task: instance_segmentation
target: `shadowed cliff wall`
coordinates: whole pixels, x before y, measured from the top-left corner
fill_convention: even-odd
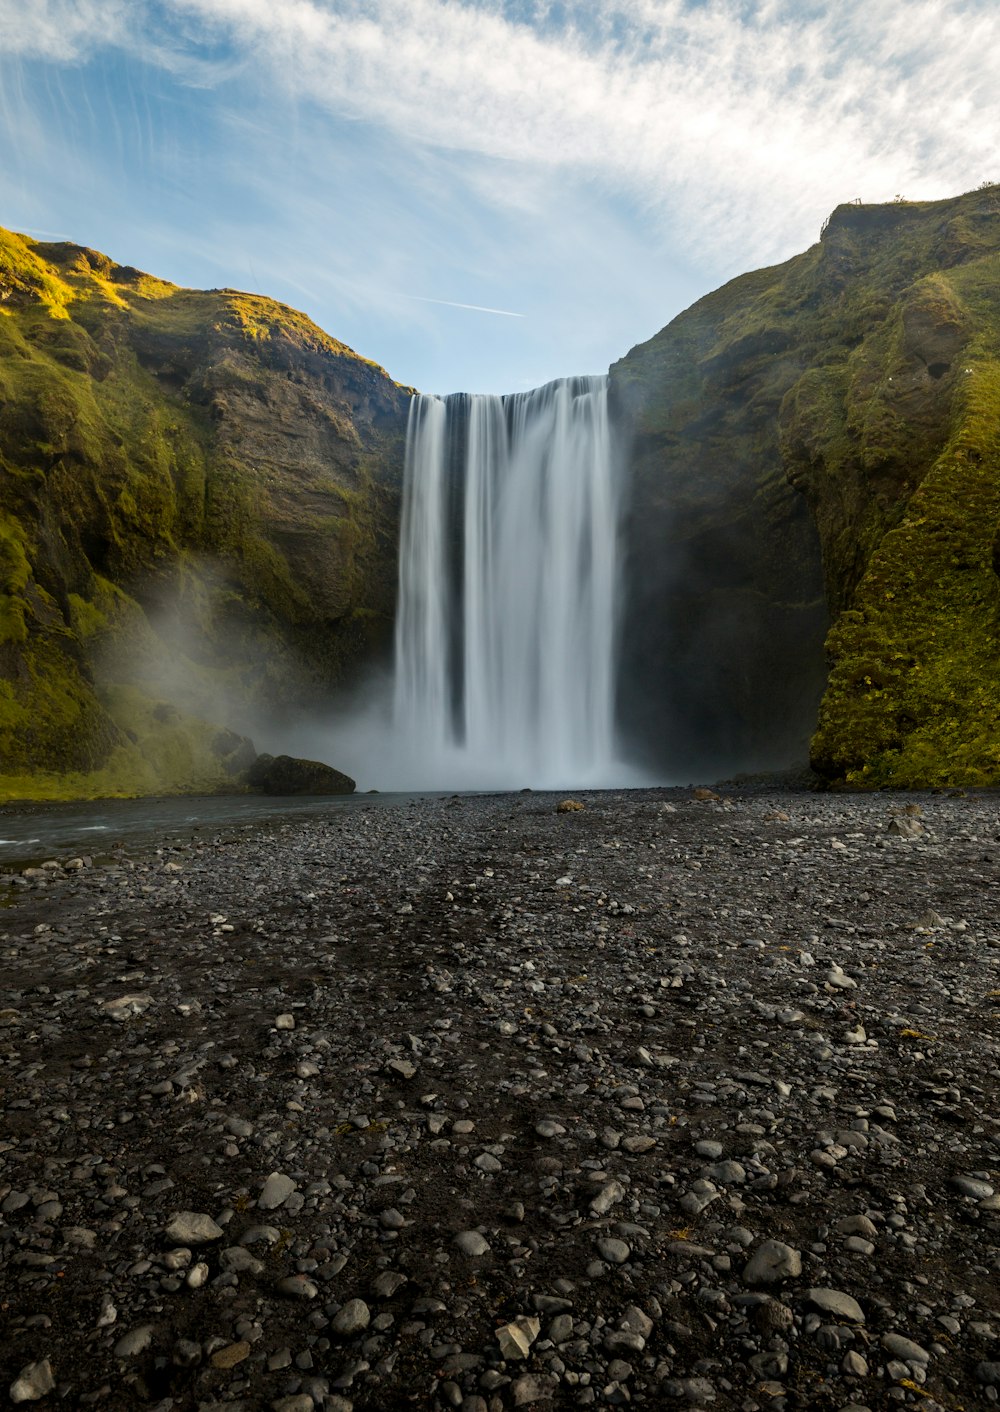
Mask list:
[[[621,426],[631,445],[631,508],[622,700],[625,724],[643,749],[671,772],[747,768],[803,761],[810,735],[813,766],[828,778],[862,784],[987,783],[1000,779],[997,631],[1000,602],[993,550],[1000,511],[1000,277],[1000,188],[988,187],[945,202],[837,207],[817,245],[784,264],[738,278],[702,300],[612,368],[612,390]]]

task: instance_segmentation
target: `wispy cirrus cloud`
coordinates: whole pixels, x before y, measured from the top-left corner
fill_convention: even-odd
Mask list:
[[[0,54],[64,61],[78,60],[96,47],[125,42],[130,30],[129,19],[141,6],[129,5],[128,0],[32,0],[28,5],[21,0],[0,0]]]
[[[847,0],[836,6],[792,0],[715,0],[624,0],[566,5],[557,21],[546,4],[460,3],[448,0],[162,0],[157,4],[111,0],[44,0],[27,15],[17,0],[0,0],[0,20],[22,49],[63,59],[101,43],[141,46],[152,39],[175,64],[204,64],[205,45],[220,45],[252,65],[257,81],[268,80],[336,113],[386,125],[406,142],[566,170],[628,193],[687,232],[692,245],[754,261],[801,243],[803,228],[838,199],[947,194],[996,174],[995,59],[1000,49],[1000,14],[991,0],[909,0]]]
[[[10,151],[66,148],[75,204],[57,210],[39,192],[35,162],[21,161],[21,207],[37,225],[69,219],[88,183],[140,208],[142,220],[180,248],[214,248],[221,264],[245,237],[293,286],[320,291],[317,313],[339,328],[366,313],[391,330],[434,318],[453,340],[450,313],[472,325],[471,311],[530,309],[531,320],[494,319],[522,337],[562,339],[590,366],[599,366],[598,322],[611,340],[651,331],[677,308],[658,270],[670,266],[704,288],[742,269],[785,257],[814,239],[822,219],[839,200],[944,196],[1000,176],[994,91],[1000,14],[990,0],[649,0],[214,0],[0,0],[0,50],[42,95],[36,103],[0,88]],[[76,106],[80,93],[99,102],[94,121]],[[148,115],[145,89],[164,86]],[[520,268],[535,268],[535,284],[519,279]]]

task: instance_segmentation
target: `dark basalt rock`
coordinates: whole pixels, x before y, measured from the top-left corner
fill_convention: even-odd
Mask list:
[[[340,795],[353,793],[357,785],[354,780],[325,763],[282,755],[275,757],[266,753],[258,756],[247,772],[245,778],[248,786],[269,795]]]
[[[945,201],[838,206],[813,248],[780,265],[743,275],[701,300],[611,368],[611,399],[631,470],[620,703],[625,726],[668,777],[776,768],[807,760],[826,780],[872,786],[990,785],[1000,782],[997,624],[1000,607],[995,530],[1000,518],[1000,299],[995,271],[1000,242],[1000,184]]]

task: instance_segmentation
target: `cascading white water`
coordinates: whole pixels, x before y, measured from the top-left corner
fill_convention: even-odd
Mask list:
[[[408,759],[407,783],[429,787],[563,787],[616,782],[614,704],[620,503],[612,453],[605,378],[565,379],[524,394],[413,398],[408,429],[401,537],[394,691],[394,736]]]

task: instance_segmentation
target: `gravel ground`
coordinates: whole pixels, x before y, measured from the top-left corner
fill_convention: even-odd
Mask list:
[[[97,859],[62,859],[0,881],[0,1086],[0,1387],[14,1400],[97,1408],[460,1409],[464,1412],[614,1406],[740,1409],[984,1409],[1000,1401],[998,1080],[1000,1076],[1000,803],[993,797],[893,797],[642,791],[578,796],[585,808],[558,812],[559,797],[533,794],[376,806]]]

